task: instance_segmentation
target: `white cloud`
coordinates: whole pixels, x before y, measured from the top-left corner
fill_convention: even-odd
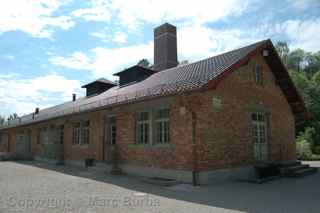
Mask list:
[[[92,3],[92,7],[86,8],[81,8],[76,10],[71,13],[74,17],[80,17],[87,21],[109,21],[111,18],[111,12],[109,6],[109,1],[93,0],[90,2]]]
[[[71,94],[79,92],[80,82],[76,80],[71,80],[59,75],[55,74],[50,74],[45,76],[41,76],[33,79],[26,79],[16,75],[0,75],[0,101],[1,109],[0,113],[3,114],[17,113],[20,115],[32,112],[34,111],[35,107],[45,108],[52,104],[60,103],[64,101],[71,100]]]
[[[91,36],[99,38],[104,40],[105,39],[107,38],[107,34],[104,32],[94,32],[89,34],[91,35]]]
[[[112,34],[113,33],[109,33],[105,30],[101,30],[103,31],[93,32],[89,34],[92,36],[101,39],[101,41],[106,43],[109,42],[113,42],[119,44],[123,44],[127,42],[128,37],[126,33],[119,31]]]
[[[55,65],[77,70],[87,70],[92,71],[95,77],[100,77],[105,76],[111,79],[115,79],[112,74],[119,71],[124,68],[132,65],[137,63],[140,59],[145,58],[151,59],[153,52],[153,43],[149,43],[145,44],[141,44],[124,47],[116,48],[106,48],[98,47],[91,49],[89,54],[87,55],[84,53],[77,52],[73,54],[69,57],[54,57],[49,60]]]
[[[123,47],[115,48],[108,48],[98,47],[91,49],[88,53],[80,52],[76,52],[69,56],[59,56],[53,57],[49,60],[55,65],[77,70],[87,70],[92,71],[95,77],[100,77],[104,76],[113,79],[112,74],[137,63],[140,59],[145,58],[149,59],[152,63],[153,55],[153,42],[150,42]],[[218,30],[202,26],[203,25],[194,25],[192,26],[182,27],[178,32],[178,50],[179,60],[186,60],[193,61],[213,56],[219,53],[234,49],[263,39],[259,35],[258,33],[236,30]]]
[[[67,3],[68,1],[63,2],[58,0],[45,1],[47,0],[12,0],[1,2],[0,13],[0,34],[6,32],[19,30],[29,34],[35,37],[50,37],[53,32],[53,27],[62,28],[60,29],[66,30],[74,26],[74,22],[67,16],[54,16],[53,13],[59,9],[63,5]]]
[[[292,20],[286,21],[283,25],[285,32],[289,38],[290,40],[290,46],[293,48],[301,48],[308,51],[314,51],[312,52],[319,51],[320,49],[320,18],[317,19],[300,21],[302,20]]]
[[[88,56],[81,52],[75,52],[69,57],[67,59],[63,57],[59,56],[52,57],[50,58],[50,62],[55,65],[57,65],[65,67],[72,69],[79,70],[85,70],[90,69],[90,59]]]
[[[286,1],[290,4],[296,9],[300,11],[304,11],[305,10],[313,7],[314,8],[320,8],[320,1],[318,0],[288,0]]]
[[[128,0],[112,0],[111,7],[117,11],[118,17],[123,25],[133,28],[141,21],[145,22],[156,23],[164,21],[185,21],[186,19],[191,22],[202,23],[215,21],[223,19],[231,15],[238,15],[247,9],[247,7],[251,1],[249,0],[226,0],[222,1],[202,0],[195,1],[175,0],[176,1],[168,0],[155,1],[145,0],[136,1]]]
[[[293,20],[289,20],[279,23],[267,26],[268,32],[271,35],[283,35],[287,37],[289,45],[291,49],[301,48],[307,51],[315,52],[320,50],[320,42],[319,44],[320,36],[320,18],[314,18],[316,19],[298,20],[299,19]]]
[[[122,43],[126,43],[127,41],[127,35],[123,32],[117,32],[114,36],[113,40],[114,42],[122,44]]]
[[[191,26],[183,27],[178,30],[178,52],[181,59],[187,59],[193,61],[197,59],[201,59],[216,55],[220,53],[224,52],[264,39],[259,34],[252,31],[248,32],[249,31],[235,29],[223,30],[219,30],[207,27],[200,25],[195,25]]]
[[[222,1],[202,0],[195,1],[175,0],[176,1],[168,0],[134,0],[136,1],[128,0],[91,0],[91,7],[75,10],[72,14],[78,17],[82,17],[87,20],[94,21],[109,21],[114,17],[123,26],[129,29],[135,29],[142,23],[158,23],[166,21],[186,21],[194,23],[203,23],[215,21],[223,19],[229,16],[238,16],[248,9],[249,5],[257,0],[226,0]]]

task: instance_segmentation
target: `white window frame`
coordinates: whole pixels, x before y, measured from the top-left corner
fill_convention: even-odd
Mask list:
[[[80,143],[81,126],[80,122],[76,122],[78,123],[74,124],[73,128],[72,137],[72,145],[79,145]]]
[[[136,143],[139,144],[149,144],[151,141],[151,120],[151,113],[148,111],[142,111],[137,113],[137,117],[136,126],[137,124],[136,131]],[[146,120],[140,120],[140,117],[142,113],[147,113],[147,117],[148,116]],[[147,127],[149,128],[146,128]]]
[[[254,112],[256,113],[252,113],[252,117],[255,114],[257,116],[257,120],[253,120],[251,117],[253,128],[253,139],[255,143],[267,143],[267,117],[265,113],[261,112]]]
[[[263,67],[262,65],[257,63],[257,65],[256,63],[254,68],[255,78],[255,82],[260,85],[264,84],[263,83]]]
[[[268,118],[266,114],[267,113],[259,112],[255,112],[251,114],[252,130],[252,136],[254,148],[254,151],[255,159],[260,161],[267,160],[268,158]],[[254,114],[256,116],[255,121],[253,118]]]
[[[117,142],[117,125],[116,116],[114,115],[108,117],[109,132],[108,136],[110,137],[110,141],[109,141],[111,145],[115,145]],[[114,122],[110,120],[113,119],[114,119]]]
[[[90,120],[84,120],[86,121],[82,121],[80,127],[81,127],[80,144],[81,145],[89,145],[90,141]]]
[[[169,120],[170,114],[170,110],[167,108],[156,109],[155,130],[156,128],[156,140],[155,142],[159,144],[169,143],[170,141],[170,124]],[[159,111],[163,111],[161,110],[168,110],[168,117],[160,117],[159,119],[158,115]],[[167,126],[167,127],[165,126],[166,124]]]
[[[86,120],[84,121],[80,121],[74,124],[73,128],[72,137],[72,145],[89,145],[90,143],[90,120]],[[88,123],[88,125],[85,124]]]

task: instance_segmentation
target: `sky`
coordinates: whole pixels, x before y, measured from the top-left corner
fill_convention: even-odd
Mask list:
[[[112,80],[117,80],[113,74],[137,63],[140,59],[146,58],[153,64],[153,29],[163,23],[168,22],[177,26],[178,34],[178,61],[186,60],[192,62],[265,39],[271,38],[274,43],[278,41],[287,41],[291,50],[301,48],[310,52],[320,51],[320,0],[223,0],[174,0],[37,0],[11,0],[1,2],[0,13],[0,115],[5,116],[14,113],[21,115],[33,112],[37,106],[41,109],[71,100],[73,92],[82,97],[85,91],[81,86],[98,78],[102,77]]]

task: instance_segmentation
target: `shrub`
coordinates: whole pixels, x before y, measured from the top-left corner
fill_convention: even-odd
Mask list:
[[[297,158],[303,160],[311,159],[313,155],[312,150],[313,144],[314,144],[313,140],[313,136],[315,133],[315,129],[312,127],[306,127],[304,131],[300,133],[296,140],[297,144]]]
[[[298,141],[297,146],[297,158],[300,160],[307,160],[312,158],[312,153],[310,145],[307,141],[303,140],[299,140],[301,141]]]
[[[318,145],[316,146],[315,146],[313,150],[314,154],[320,155],[320,146]]]

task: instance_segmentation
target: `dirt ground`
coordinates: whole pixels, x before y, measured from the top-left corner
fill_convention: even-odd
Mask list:
[[[113,176],[106,173],[89,171],[85,169],[49,165],[32,161],[34,162],[0,162],[0,213],[20,212],[45,213],[61,212],[70,213],[127,212],[174,213],[178,212],[189,213],[199,212],[208,213],[254,212],[269,213],[285,212],[292,213],[320,213],[320,171],[316,174],[302,178],[294,179],[284,178],[261,184],[238,182],[230,182],[194,187],[187,185],[168,187],[154,185],[142,182],[139,178],[130,176]],[[320,167],[320,162],[309,162],[314,166]]]

